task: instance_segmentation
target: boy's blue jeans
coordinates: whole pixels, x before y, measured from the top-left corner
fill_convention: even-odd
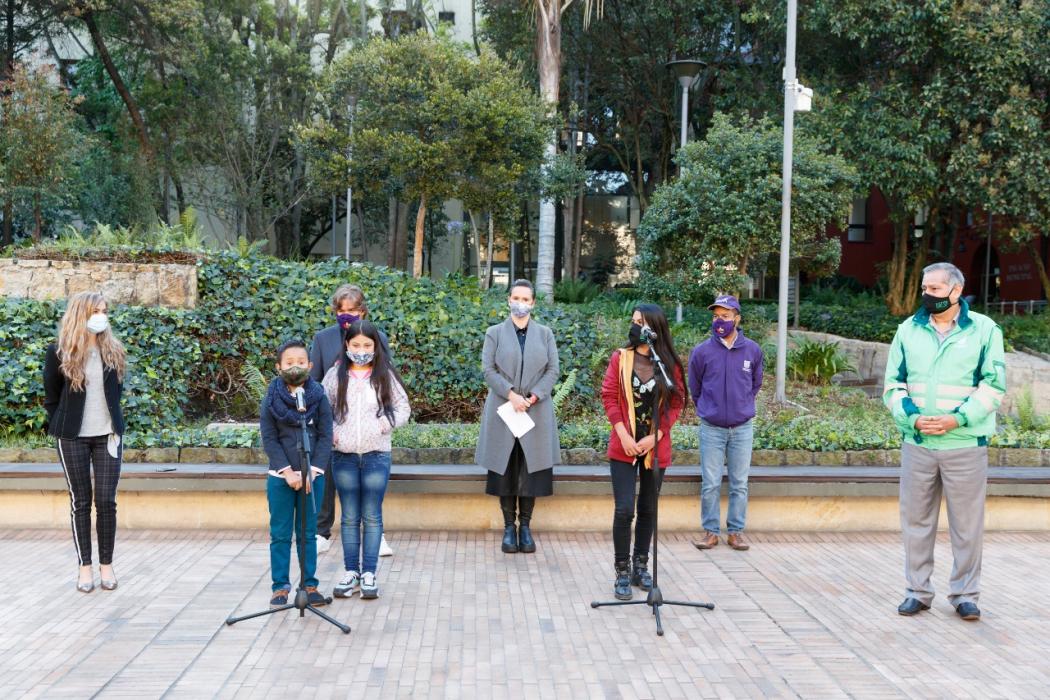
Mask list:
[[[344,557],[344,566],[347,571],[376,573],[380,544],[383,532],[382,505],[390,475],[391,461],[391,452],[376,451],[363,454],[350,454],[333,451],[332,473],[341,505],[341,535]]]
[[[270,552],[272,576],[272,590],[292,590],[289,573],[293,529],[296,536],[297,548],[300,542],[302,523],[300,515],[300,504],[305,502],[305,551],[302,555],[304,578],[304,585],[308,587],[318,587],[318,580],[315,575],[317,554],[316,549],[317,511],[324,492],[324,476],[318,475],[313,481],[311,493],[304,495],[288,486],[284,478],[267,475],[267,493],[270,515]]]

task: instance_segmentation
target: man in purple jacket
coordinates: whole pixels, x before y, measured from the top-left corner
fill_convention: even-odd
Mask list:
[[[729,476],[729,499],[727,519],[727,544],[735,550],[748,550],[749,546],[743,537],[746,515],[748,492],[747,484],[753,444],[753,421],[756,411],[755,400],[762,383],[763,352],[757,343],[745,337],[740,329],[741,311],[737,297],[720,294],[708,308],[713,311],[712,337],[696,346],[691,353],[688,368],[690,393],[700,419],[699,440],[702,473],[701,514],[704,537],[694,545],[700,549],[709,549],[719,544],[720,522],[720,496],[724,465]]]

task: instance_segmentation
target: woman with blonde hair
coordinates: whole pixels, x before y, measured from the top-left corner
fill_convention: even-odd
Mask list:
[[[124,424],[120,403],[126,368],[126,351],[109,326],[106,301],[100,293],[81,292],[71,297],[59,326],[58,342],[47,347],[44,371],[45,407],[48,417],[48,433],[56,438],[58,452],[71,499],[71,524],[80,567],[76,587],[80,592],[89,593],[94,589],[91,534],[91,501],[94,494],[101,583],[102,590],[113,590],[118,586],[112,565],[116,524],[116,491],[120,473]],[[94,490],[91,476],[94,472]]]

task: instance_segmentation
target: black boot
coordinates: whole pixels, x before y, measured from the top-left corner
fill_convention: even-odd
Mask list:
[[[504,535],[501,548],[504,553],[515,553],[519,552],[517,534],[514,525],[505,525]]]
[[[518,552],[518,543],[515,525],[516,515],[516,498],[512,496],[500,497],[501,508],[504,518],[505,529],[501,547],[504,553],[514,553]]]
[[[630,584],[638,587],[645,591],[651,590],[653,586],[652,578],[647,568],[648,560],[648,555],[639,555],[637,554],[633,556],[633,570],[630,579]]]
[[[616,578],[614,584],[614,597],[618,600],[626,601],[633,599],[633,592],[631,586],[631,565],[629,561],[616,561],[615,566]]]
[[[534,553],[536,550],[536,544],[531,534],[530,525],[536,499],[533,497],[518,497],[519,515],[518,542],[518,550],[523,553]]]

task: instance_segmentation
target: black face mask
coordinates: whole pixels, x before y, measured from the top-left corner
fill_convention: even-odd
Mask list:
[[[922,303],[925,310],[931,315],[941,313],[950,308],[953,304],[950,299],[950,296],[939,297],[924,293],[922,296]]]
[[[643,342],[641,336],[642,326],[632,322],[629,330],[628,341],[629,345],[633,348],[639,347]]]

